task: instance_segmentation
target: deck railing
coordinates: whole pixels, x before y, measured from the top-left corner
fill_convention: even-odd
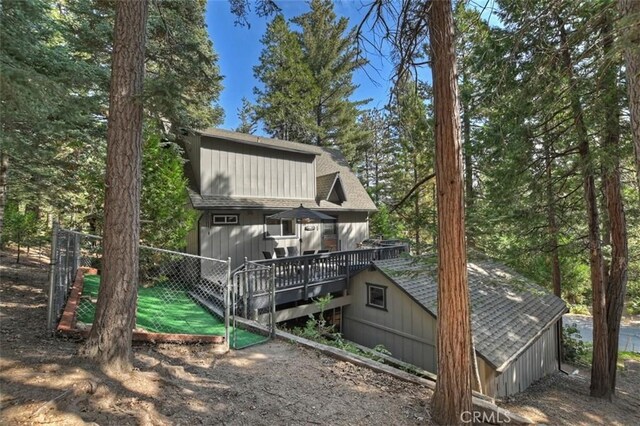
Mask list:
[[[291,257],[268,259],[251,262],[253,264],[272,268],[275,279],[275,292],[302,287],[304,295],[308,294],[308,287],[319,284],[348,278],[353,274],[368,267],[372,261],[396,258],[406,251],[406,246],[402,245],[370,248]],[[254,274],[248,273],[246,284],[240,292],[246,291],[250,297],[266,294],[270,291],[270,285],[264,270],[256,270]],[[246,269],[244,265],[237,270]]]

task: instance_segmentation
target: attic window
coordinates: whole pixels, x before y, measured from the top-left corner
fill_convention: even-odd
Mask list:
[[[237,225],[239,221],[239,215],[235,214],[212,214],[212,225],[216,226],[227,225]]]
[[[367,306],[387,311],[386,304],[386,287],[384,286],[368,283],[367,284]]]

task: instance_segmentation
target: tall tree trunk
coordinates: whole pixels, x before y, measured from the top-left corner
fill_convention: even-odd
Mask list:
[[[464,191],[460,120],[453,21],[450,1],[427,2],[429,9],[429,26],[434,93],[436,157],[436,178],[439,240],[438,255],[438,311],[437,332],[438,378],[432,402],[432,415],[435,422],[441,424],[462,424],[461,414],[472,410],[472,378],[470,305],[467,275],[464,217]]]
[[[582,105],[576,87],[571,56],[563,21],[559,17],[560,46],[563,63],[570,87],[571,106],[578,143],[580,160],[583,178],[583,183],[587,214],[590,261],[590,275],[592,287],[593,340],[593,353],[590,392],[592,396],[610,399],[608,352],[607,345],[608,345],[605,296],[603,273],[603,260],[600,237],[596,190],[595,186],[594,169],[590,152],[587,129],[584,122]]]
[[[603,167],[604,173],[603,179],[610,233],[611,251],[611,261],[610,270],[607,275],[606,298],[606,312],[608,332],[608,351],[610,390],[613,395],[615,391],[619,336],[621,316],[623,311],[627,280],[628,248],[626,222],[622,194],[620,172],[619,150],[620,134],[620,113],[617,80],[617,68],[612,64],[607,64],[602,78],[603,86],[602,98],[605,121],[604,147],[608,155]],[[608,12],[603,19],[602,36],[603,53],[605,58],[611,58],[613,49],[612,18]]]
[[[469,106],[467,102],[463,102],[463,114],[462,118],[463,128],[463,141],[465,184],[465,196],[467,209],[473,206],[474,202],[473,179],[473,165],[471,151],[471,128]],[[463,82],[466,82],[466,73],[463,72]]]
[[[561,298],[561,274],[558,247],[558,228],[556,214],[556,208],[552,176],[553,161],[551,158],[549,141],[545,141],[545,156],[546,178],[547,211],[549,232],[549,251],[551,259],[552,279],[554,295]]]
[[[142,1],[120,1],[115,3],[116,11],[107,140],[107,160],[104,233],[103,244],[103,271],[93,327],[82,351],[86,356],[102,365],[106,369],[116,371],[129,371],[132,366],[131,340],[135,319],[137,293],[139,246],[139,213],[141,178],[141,157],[143,112],[142,99],[144,68],[145,30],[149,3]]]
[[[415,246],[417,256],[421,255],[422,251],[420,235],[420,230],[421,224],[419,219],[420,215],[420,205],[419,201],[420,194],[420,190],[417,190],[415,194],[414,205],[414,216],[413,220],[414,224]],[[417,156],[414,156],[413,161],[413,169],[414,185],[416,185],[418,181]]]
[[[6,204],[7,186],[7,177],[9,165],[9,159],[8,154],[3,151],[0,151],[0,247],[4,242],[3,234],[4,216],[4,212]]]
[[[636,173],[636,178],[639,192],[640,190],[640,1],[636,0],[618,0],[618,5],[621,18],[621,24],[625,29],[621,33],[623,36],[622,42],[624,46],[624,54],[626,69],[627,85],[633,144],[634,142]]]
[[[463,104],[463,115],[462,119],[463,131],[463,144],[464,166],[465,197],[467,210],[473,208],[475,197],[473,186],[473,164],[471,150],[471,133],[470,112],[469,103],[465,101]],[[467,237],[467,241],[470,247],[475,247],[475,240],[473,236],[473,231]],[[466,81],[466,75],[463,71],[463,81]]]

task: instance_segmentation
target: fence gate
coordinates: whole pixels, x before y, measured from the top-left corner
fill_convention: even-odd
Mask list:
[[[229,343],[231,283],[230,262],[145,246],[140,246],[139,258],[138,297],[136,315],[136,329],[144,332],[183,335],[225,336],[225,344]],[[93,321],[100,283],[100,272],[102,268],[102,241],[100,237],[60,228],[54,223],[50,277],[48,324],[49,331],[54,331],[66,306],[77,271],[82,267],[97,269],[98,275],[86,274],[81,294],[76,304],[75,321],[78,328],[89,327]]]
[[[240,349],[265,342],[274,337],[276,332],[275,315],[275,285],[274,268],[249,261],[245,257],[245,263],[233,273],[231,295],[231,327],[230,346],[236,349]],[[263,325],[269,326],[270,334],[259,338],[247,339],[242,335],[247,333],[243,329],[247,323],[245,319],[258,320],[258,313],[269,313],[269,322]]]

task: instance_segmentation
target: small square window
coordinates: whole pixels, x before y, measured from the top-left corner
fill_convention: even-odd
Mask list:
[[[228,225],[237,225],[239,222],[238,218],[240,217],[236,214],[212,214],[212,224],[217,226]]]
[[[386,310],[386,287],[378,285],[367,283],[367,306],[376,308]]]

